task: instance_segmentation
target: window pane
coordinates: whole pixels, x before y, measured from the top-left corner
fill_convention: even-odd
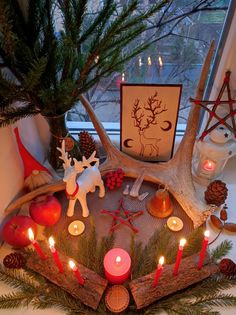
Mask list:
[[[143,43],[151,39],[153,43],[147,50],[126,63],[120,73],[115,73],[108,77],[103,79],[93,88],[86,94],[96,113],[102,122],[120,122],[120,95],[119,88],[122,81],[129,83],[149,83],[164,84],[179,83],[183,84],[183,88],[178,123],[185,124],[188,116],[190,105],[188,101],[189,97],[193,96],[199,77],[202,64],[212,39],[218,42],[222,31],[227,10],[229,4],[229,0],[220,0],[214,1],[210,10],[203,10],[193,14],[187,14],[187,12],[191,12],[192,8],[199,6],[200,2],[206,3],[208,1],[200,0],[196,1],[190,0],[174,0],[167,12],[165,8],[149,21],[149,30],[142,34],[140,38],[136,39],[136,43]],[[69,112],[67,119],[73,121],[89,121],[89,117],[80,104],[79,104]],[[99,10],[102,1],[93,1],[89,12],[96,13],[94,10]],[[142,6],[142,10],[149,8],[151,4],[156,2],[151,0],[144,0]],[[119,0],[119,6],[125,5],[127,1]],[[158,22],[161,27],[154,27]],[[127,48],[132,50],[132,44]],[[224,9],[214,9],[221,7]]]

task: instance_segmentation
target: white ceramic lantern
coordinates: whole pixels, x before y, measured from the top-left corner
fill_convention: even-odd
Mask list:
[[[196,143],[193,161],[193,174],[196,181],[203,184],[207,184],[211,181],[221,177],[224,168],[229,158],[236,154],[236,142],[233,138],[233,134],[227,129],[222,126],[219,126],[207,135],[203,141],[199,140]]]

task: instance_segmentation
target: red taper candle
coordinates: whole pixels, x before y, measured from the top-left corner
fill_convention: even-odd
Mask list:
[[[69,262],[70,269],[71,268],[74,272],[75,276],[77,279],[80,285],[84,285],[85,280],[83,279],[78,269],[75,264],[71,259]]]
[[[64,272],[64,268],[59,257],[57,252],[54,246],[55,244],[55,242],[52,236],[50,237],[49,238],[49,246],[53,256],[58,269],[59,269],[60,273],[63,273]]]
[[[199,258],[198,267],[199,271],[201,269],[203,265],[206,252],[208,244],[210,233],[207,229],[204,233],[204,239],[202,243],[202,247]]]
[[[153,283],[153,287],[156,287],[157,284],[161,274],[163,267],[164,262],[164,258],[162,255],[159,260],[158,266],[157,267],[156,272]]]
[[[40,258],[44,260],[47,259],[46,255],[45,255],[37,241],[34,238],[34,234],[32,229],[30,227],[28,230],[28,236],[30,240],[36,251],[40,257]]]
[[[181,239],[179,245],[179,247],[176,259],[174,270],[173,274],[176,276],[178,273],[179,268],[182,257],[184,245],[186,244],[186,239]]]

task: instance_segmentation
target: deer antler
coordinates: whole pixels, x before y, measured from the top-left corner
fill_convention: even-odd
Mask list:
[[[95,162],[98,167],[99,165],[99,158],[94,157],[96,156],[96,152],[95,150],[87,160],[84,155],[82,158],[82,160],[83,166],[87,167],[91,167],[91,163],[94,162]]]
[[[84,96],[80,94],[79,98],[89,115],[105,149],[107,154],[107,159],[100,167],[100,171],[103,173],[122,166],[126,176],[136,178],[145,170],[144,180],[156,183],[168,184],[169,190],[182,207],[186,213],[191,219],[195,228],[203,224],[210,214],[212,209],[196,195],[191,173],[191,166],[193,146],[196,138],[199,121],[200,111],[200,107],[192,105],[185,134],[174,157],[169,162],[156,164],[139,161],[119,151],[113,144],[109,138],[103,126],[96,116],[91,106]],[[201,99],[203,95],[209,69],[214,50],[214,42],[212,42],[205,60],[202,70],[196,94],[197,98]],[[51,187],[51,191],[62,190],[65,186],[62,181],[41,188],[34,191],[34,197],[41,194],[46,191]],[[5,210],[8,213],[13,210],[23,202],[15,201]],[[32,194],[24,195],[24,202],[28,201],[32,199]],[[135,107],[138,108],[139,104],[136,102]]]
[[[144,116],[143,110],[141,113],[137,113],[142,109],[141,106],[139,104],[140,99],[136,99],[134,103],[131,115],[132,118],[134,118],[134,126],[138,128],[141,132],[143,129],[141,125],[142,121],[142,119]]]
[[[71,166],[71,162],[72,160],[71,156],[69,159],[68,154],[69,153],[65,151],[65,139],[64,141],[63,139],[61,148],[57,147],[57,149],[61,154],[61,156],[59,158],[64,161],[63,165],[64,169],[69,168],[67,167]]]
[[[145,126],[144,126],[143,130],[149,128],[149,127],[151,124],[155,125],[157,124],[157,120],[156,120],[158,115],[167,110],[165,106],[162,109],[162,100],[158,100],[157,95],[158,95],[157,90],[154,95],[149,97],[148,96],[147,105],[143,107],[146,111],[150,112],[150,115],[147,117]]]

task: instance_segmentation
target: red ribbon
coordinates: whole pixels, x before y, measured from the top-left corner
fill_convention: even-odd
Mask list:
[[[65,192],[68,199],[75,199],[75,197],[79,190],[79,186],[77,182],[76,184],[76,187],[74,192],[71,194],[68,193],[66,189]]]

